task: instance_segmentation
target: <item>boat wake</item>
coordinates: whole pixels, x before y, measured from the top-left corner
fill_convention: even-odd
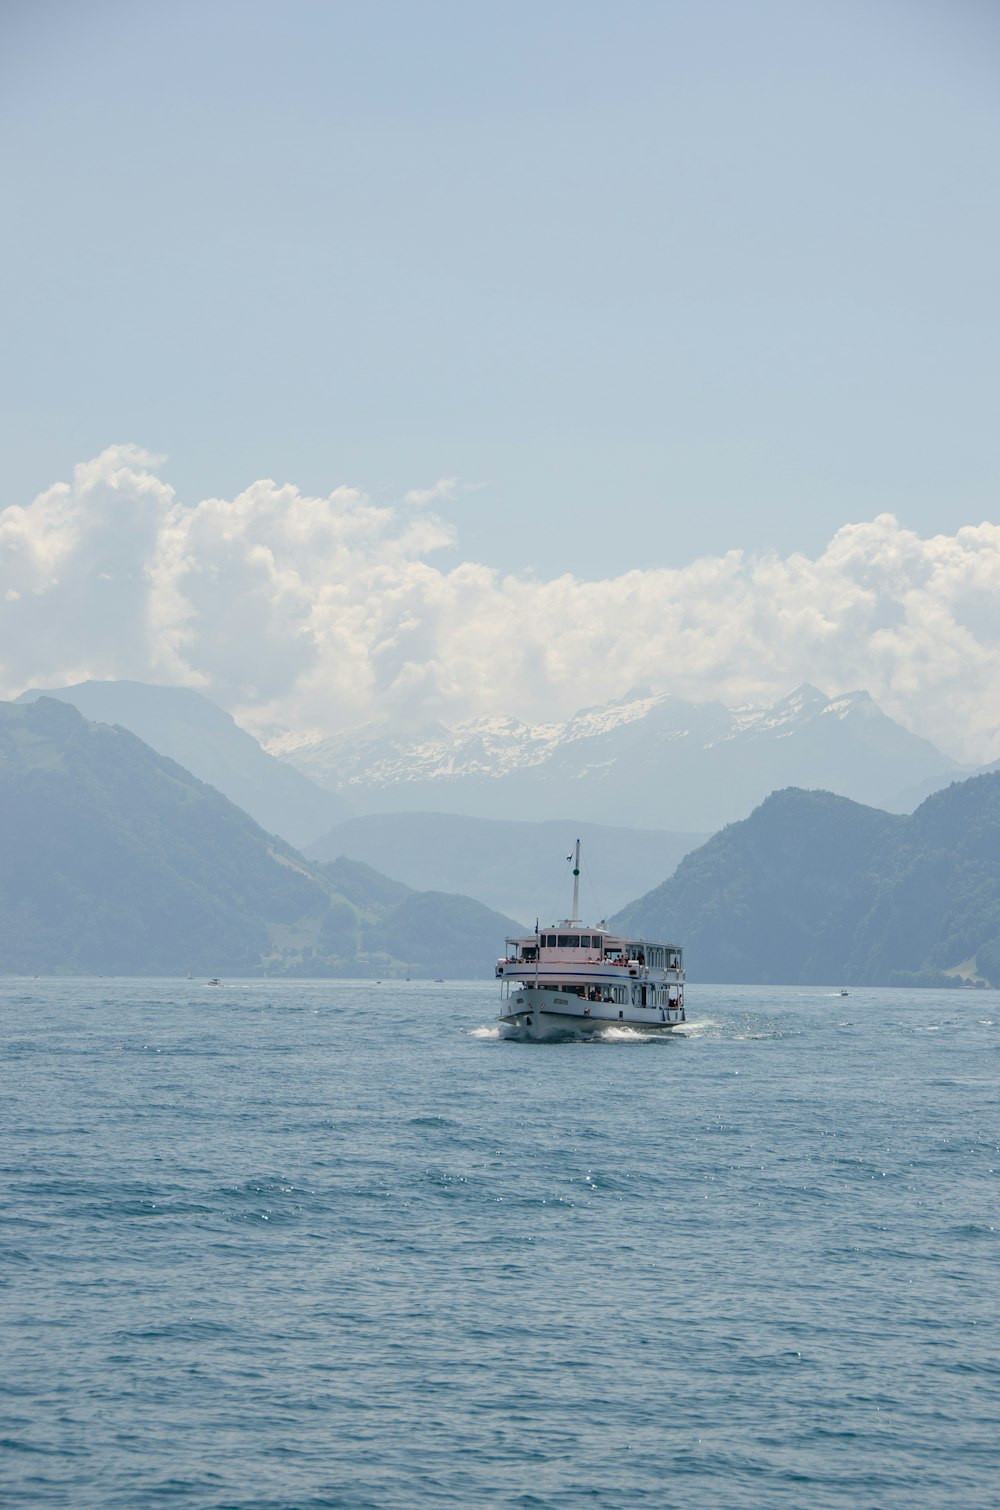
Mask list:
[[[542,1040],[541,1046],[576,1044],[641,1045],[667,1041],[677,1034],[652,1032],[614,1025],[601,1031],[567,1030]],[[524,1027],[503,1023],[496,1028],[480,1027],[471,1031],[468,1036],[482,1040],[494,1041],[498,1040],[517,1043],[538,1043]]]
[[[625,1044],[636,1043],[651,1043],[670,1036],[667,1034],[659,1034],[644,1032],[627,1027],[612,1026],[598,1033],[579,1036],[589,1038],[590,1041]]]

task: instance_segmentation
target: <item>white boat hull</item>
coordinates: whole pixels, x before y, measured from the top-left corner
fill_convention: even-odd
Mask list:
[[[669,1032],[685,1021],[683,1005],[649,1007],[627,1004],[620,1006],[611,1003],[590,1001],[576,995],[542,987],[521,987],[503,1001],[498,1021],[517,1036],[536,1042],[593,1036],[615,1028],[657,1033]]]

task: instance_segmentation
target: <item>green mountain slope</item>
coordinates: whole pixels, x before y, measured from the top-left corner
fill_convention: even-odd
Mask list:
[[[330,879],[339,892],[359,908],[379,918],[413,894],[413,888],[400,881],[391,879],[366,863],[340,856],[335,861],[318,865],[318,869]]]
[[[371,919],[363,927],[361,943],[366,955],[373,960],[404,960],[411,971],[451,978],[473,978],[492,974],[492,966],[509,934],[523,931],[515,922],[470,897],[459,894],[415,890],[385,876],[364,863],[342,857],[319,867],[342,894]]]
[[[0,970],[5,973],[253,973],[371,974],[375,953],[380,973],[400,973],[432,958],[436,975],[454,958],[461,921],[452,897],[429,911],[420,959],[394,954],[390,918],[412,898],[409,889],[364,867],[327,869],[310,864],[213,789],[121,728],[87,722],[71,705],[44,697],[28,704],[0,704]],[[502,918],[497,937],[476,936],[482,953],[477,974],[488,975],[509,922]],[[369,933],[383,929],[369,950]]]
[[[218,790],[255,819],[267,832],[276,833],[297,847],[311,841],[347,815],[348,805],[342,798],[317,786],[307,776],[268,754],[230,715],[200,694],[190,689],[124,681],[90,681],[48,692],[32,689],[21,694],[16,702],[25,704],[45,695],[74,705],[87,719],[123,727],[159,753],[169,757]]]
[[[911,816],[889,814],[825,792],[789,789],[773,794],[743,822],[730,825],[685,859],[669,880],[623,910],[613,921],[626,930],[676,937],[685,947],[691,978],[722,982],[844,984],[952,984],[978,975],[1000,986],[1000,775],[978,776],[934,794]]]
[[[5,837],[0,859],[0,967],[7,971],[65,970],[148,973],[247,969],[268,958],[285,930],[317,934],[333,890],[286,844],[263,833],[249,817],[210,788],[124,730],[87,722],[70,705],[44,698],[24,706],[0,705],[0,829]]]
[[[469,897],[433,892],[415,892],[394,909],[383,922],[366,933],[366,947],[370,950],[381,949],[393,956],[411,961],[416,968],[430,974],[459,978],[482,975],[484,963],[490,966],[503,951],[504,937],[524,931],[516,923]],[[439,940],[442,921],[446,922],[452,941],[447,954],[442,958]]]

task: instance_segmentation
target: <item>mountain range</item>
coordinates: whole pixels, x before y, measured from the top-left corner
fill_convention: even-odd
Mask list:
[[[121,726],[222,792],[269,831],[316,855],[331,856],[332,829],[357,859],[387,853],[378,825],[341,828],[354,814],[365,819],[398,811],[439,815],[420,831],[424,859],[405,869],[414,885],[466,890],[472,849],[495,874],[515,829],[479,834],[447,823],[446,818],[488,818],[514,825],[566,821],[568,841],[544,831],[518,831],[522,879],[507,896],[525,918],[545,903],[547,871],[524,857],[559,849],[589,824],[599,828],[587,850],[601,859],[594,871],[598,893],[612,908],[627,899],[629,864],[638,866],[631,895],[653,881],[657,846],[674,861],[701,836],[745,815],[771,791],[788,785],[818,787],[896,811],[909,811],[932,790],[971,772],[888,718],[863,691],[832,699],[806,684],[772,707],[735,709],[634,692],[619,703],[583,711],[567,722],[533,726],[500,716],[406,737],[370,727],[316,740],[287,734],[264,748],[221,709],[196,691],[132,682],[89,682],[45,694],[73,704],[88,718]],[[363,835],[373,841],[371,852],[358,847]],[[418,845],[401,845],[416,862]],[[501,894],[489,880],[489,895],[498,902]],[[32,688],[18,702],[44,695]]]
[[[469,898],[417,892],[349,859],[332,866],[313,865],[207,784],[124,729],[86,720],[70,703],[45,697],[19,704],[0,705],[0,973],[222,974],[399,975],[411,970],[445,976],[485,975],[514,922]]]
[[[1000,986],[1000,771],[957,782],[927,798],[911,815],[890,814],[823,791],[783,790],[772,795],[745,820],[728,826],[683,860],[672,877],[618,914],[613,923],[625,931],[682,941],[690,978],[718,982],[848,985],[949,985],[984,982]]]
[[[30,688],[15,701],[25,704],[45,695],[72,704],[88,719],[126,728],[157,751],[216,788],[255,819],[268,832],[278,834],[296,847],[308,843],[349,814],[345,799],[317,785],[297,769],[272,757],[222,709],[194,690],[126,681],[89,681],[51,691]]]
[[[620,702],[583,711],[566,722],[532,726],[509,717],[484,718],[446,728],[439,725],[406,739],[374,726],[317,739],[287,735],[269,742],[268,749],[323,786],[340,792],[359,813],[417,810],[535,822],[562,817],[620,827],[709,833],[745,815],[774,789],[790,785],[829,789],[863,802],[891,807],[905,806],[905,792],[926,782],[943,784],[961,772],[954,761],[886,716],[864,691],[831,698],[808,684],[769,708],[728,709],[718,702],[695,704],[665,695],[632,695]]]
[[[0,708],[0,972],[177,974],[400,975],[410,971],[451,977],[487,974],[498,947],[521,925],[472,897],[413,887],[343,853],[327,863],[307,860],[211,787],[122,728],[88,721],[69,703],[45,697]],[[686,855],[675,872],[608,921],[623,930],[682,942],[691,979],[769,983],[937,985],[1000,983],[1000,771],[960,781],[932,795],[911,815],[889,813],[825,791],[784,789]],[[540,827],[457,822],[469,848],[470,877],[490,870],[478,846],[490,843],[526,864]],[[552,915],[565,914],[568,873],[557,858]],[[413,854],[426,844],[420,820],[442,822],[440,815],[411,815]],[[381,837],[390,866],[402,857],[388,822]],[[568,848],[564,824],[552,824],[545,836]],[[649,861],[666,837],[652,835]],[[612,829],[605,842],[630,842]]]

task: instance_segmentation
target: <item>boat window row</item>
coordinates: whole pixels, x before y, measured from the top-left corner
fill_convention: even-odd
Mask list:
[[[547,948],[569,948],[602,949],[603,936],[599,934],[592,936],[588,934],[542,934],[541,939],[541,946]]]
[[[646,960],[650,967],[680,969],[682,962],[682,953],[679,949],[650,945],[645,947]]]
[[[672,998],[668,987],[634,986],[628,984],[604,986],[582,984],[578,982],[563,982],[552,985],[550,989],[568,996],[574,996],[589,1002],[623,1005],[628,1004],[645,1007],[670,1007],[679,1005],[676,996]]]
[[[635,956],[641,963],[651,967],[681,969],[682,955],[679,949],[655,945],[624,945],[621,941],[609,938],[605,935],[544,933],[539,936],[541,948],[556,949],[579,948],[603,953],[607,955]],[[534,958],[534,951],[525,946],[523,950],[523,958]]]
[[[627,1004],[630,999],[629,987],[624,985],[603,987],[581,985],[579,982],[565,982],[553,985],[550,989],[568,996],[574,996],[587,1001],[620,1004]]]

